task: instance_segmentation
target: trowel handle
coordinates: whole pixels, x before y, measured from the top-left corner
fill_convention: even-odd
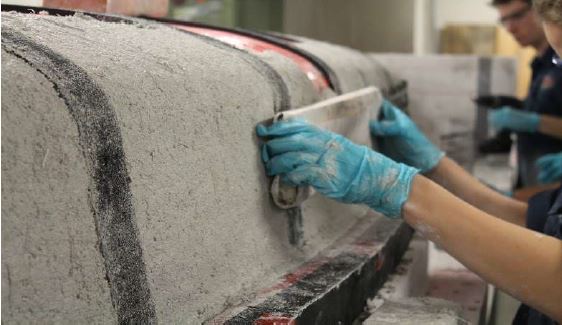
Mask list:
[[[279,176],[275,176],[271,185],[270,191],[274,202],[279,208],[284,209],[288,209],[298,207],[306,200],[317,192],[310,186],[303,186],[295,187],[285,184],[281,182]]]
[[[282,183],[279,176],[275,176],[271,185],[270,191],[274,202],[278,207],[284,209],[288,209],[298,207],[307,199],[315,193],[315,190],[310,186],[295,187]],[[273,119],[273,123],[282,120],[284,117],[283,113],[277,113]]]

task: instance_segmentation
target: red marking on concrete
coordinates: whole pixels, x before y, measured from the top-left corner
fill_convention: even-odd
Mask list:
[[[384,265],[385,257],[383,252],[380,252],[377,257],[376,263],[375,266],[376,271],[380,271]]]
[[[267,51],[273,51],[289,59],[299,66],[301,70],[313,84],[319,93],[330,86],[328,82],[321,71],[305,57],[284,48],[268,42],[232,32],[201,27],[178,25],[173,25],[174,27],[194,33],[207,36],[228,44],[234,47],[253,53],[261,53]]]
[[[296,283],[306,276],[312,273],[316,270],[322,265],[331,260],[327,258],[319,258],[305,264],[293,272],[286,274],[281,282],[269,288],[260,291],[260,294],[270,293],[271,292],[285,289]]]
[[[285,316],[267,313],[262,315],[259,319],[254,322],[255,325],[296,325],[296,321],[292,318]]]

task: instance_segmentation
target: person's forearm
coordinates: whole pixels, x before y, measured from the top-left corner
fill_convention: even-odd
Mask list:
[[[562,139],[562,118],[555,117],[546,115],[541,115],[539,126],[539,132],[544,134]]]
[[[562,241],[514,225],[489,215],[456,197],[442,187],[421,175],[417,175],[414,180],[409,198],[403,207],[402,213],[405,221],[427,238],[437,243],[466,266],[486,280],[531,306],[559,321],[562,321]]]
[[[479,181],[448,157],[444,157],[433,171],[427,174],[428,177],[468,203],[488,213],[504,220],[524,227],[526,223],[526,216],[527,204],[513,199],[499,193],[491,189]]]

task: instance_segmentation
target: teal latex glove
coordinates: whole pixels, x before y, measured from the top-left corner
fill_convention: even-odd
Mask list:
[[[261,125],[257,125],[257,134],[261,137],[266,137],[270,139],[262,146],[262,156],[268,175],[280,175],[281,181],[294,186],[310,185],[327,197],[346,203],[358,203],[365,204],[391,218],[397,218],[401,216],[402,205],[408,199],[413,179],[418,171],[414,168],[396,162],[364,146],[357,145],[339,135],[316,127],[301,119],[293,119],[285,121],[278,122],[268,127]]]
[[[380,121],[370,121],[370,128],[373,135],[380,137],[379,141],[381,152],[393,159],[419,169],[424,173],[433,169],[439,162],[443,158],[445,154],[427,139],[410,118],[399,109],[389,102],[385,100],[381,106],[383,117]]]
[[[538,179],[541,183],[553,183],[557,182],[562,181],[562,152],[554,154],[550,154],[543,156],[537,160],[536,164],[539,170]]]
[[[494,128],[498,130],[506,129],[518,132],[526,132],[533,133],[538,131],[540,121],[540,117],[538,114],[531,112],[525,112],[520,110],[516,110],[507,106],[501,108],[488,114],[488,120],[490,125]]]

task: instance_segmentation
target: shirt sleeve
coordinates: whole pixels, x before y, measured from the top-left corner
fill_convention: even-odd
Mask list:
[[[530,109],[540,114],[544,114],[562,117],[562,69],[558,68],[553,68],[544,75],[539,82],[536,99],[530,104],[534,107]]]

